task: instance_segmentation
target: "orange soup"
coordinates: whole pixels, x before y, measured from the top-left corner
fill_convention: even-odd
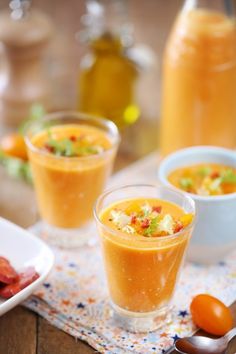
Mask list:
[[[236,169],[231,167],[218,164],[206,163],[204,164],[200,164],[179,168],[171,172],[168,177],[169,182],[176,187],[181,189],[187,192],[199,195],[205,196],[220,195],[232,193],[236,193]]]
[[[173,294],[179,270],[183,260],[184,253],[190,237],[190,232],[188,226],[192,221],[194,215],[185,213],[179,206],[163,200],[138,198],[123,200],[112,205],[101,212],[100,219],[105,227],[100,230],[102,238],[102,243],[109,289],[113,303],[120,308],[134,312],[151,312],[167,306]]]
[[[50,225],[62,228],[78,228],[91,218],[93,205],[95,200],[102,191],[106,181],[111,171],[115,151],[107,151],[111,148],[112,144],[107,134],[100,129],[91,126],[75,124],[70,124],[66,125],[56,125],[35,134],[31,139],[31,143],[35,148],[28,150],[30,160],[32,168],[34,181],[39,208],[42,218]]]

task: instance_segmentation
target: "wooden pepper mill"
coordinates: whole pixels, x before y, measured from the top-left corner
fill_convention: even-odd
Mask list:
[[[0,14],[0,39],[6,59],[5,74],[5,80],[3,85],[1,85],[0,96],[0,120],[1,128],[5,128],[10,129],[18,127],[23,120],[29,117],[31,106],[35,103],[43,105],[45,109],[48,109],[50,104],[50,84],[43,67],[42,56],[44,50],[52,34],[52,25],[50,20],[46,15],[39,11],[35,10],[30,10],[30,1],[22,0],[14,0],[10,2],[10,11],[5,11]]]

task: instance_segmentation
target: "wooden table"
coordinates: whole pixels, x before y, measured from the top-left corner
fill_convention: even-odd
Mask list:
[[[0,354],[89,354],[97,352],[84,342],[75,339],[69,335],[51,325],[44,319],[35,313],[28,310],[18,305],[17,307],[0,318]],[[26,227],[35,222],[37,218],[33,189],[22,182],[14,180],[8,177],[3,169],[0,167],[0,184],[1,188],[0,195],[0,215],[6,217],[22,226]],[[116,164],[115,171],[134,161],[138,157],[131,154],[127,153],[119,155]],[[236,320],[236,301],[232,308]]]

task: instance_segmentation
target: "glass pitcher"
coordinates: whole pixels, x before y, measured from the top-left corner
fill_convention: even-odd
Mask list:
[[[164,56],[163,69],[162,109],[161,124],[161,135],[160,140],[161,154],[165,155],[178,149],[193,145],[217,145],[232,148],[236,147],[236,26],[233,14],[233,6],[231,0],[186,0],[183,8],[176,20],[167,43]]]

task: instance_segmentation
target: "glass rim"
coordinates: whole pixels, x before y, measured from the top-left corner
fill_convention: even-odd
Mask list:
[[[67,110],[62,111],[58,111],[50,113],[45,114],[43,117],[38,120],[33,121],[26,124],[26,131],[24,135],[24,139],[27,147],[33,152],[39,153],[39,154],[53,159],[67,161],[76,161],[91,160],[100,158],[109,154],[109,153],[117,148],[120,142],[120,136],[119,131],[115,123],[108,119],[94,115],[85,113],[79,111]],[[66,117],[74,119],[80,119],[85,122],[90,120],[96,123],[100,123],[108,129],[108,133],[110,132],[115,139],[115,142],[111,141],[111,147],[99,153],[86,156],[71,157],[67,156],[59,156],[51,154],[50,152],[44,151],[34,145],[31,141],[29,136],[29,132],[30,128],[39,123],[44,122],[51,121],[55,121],[58,119],[65,119],[66,121]]]
[[[104,224],[100,218],[99,214],[97,209],[99,204],[106,196],[110,195],[114,192],[128,188],[133,187],[131,188],[138,187],[136,188],[145,187],[151,187],[151,188],[167,190],[176,195],[182,198],[188,202],[192,206],[193,210],[194,217],[191,223],[185,228],[176,233],[170,235],[164,236],[152,237],[148,237],[140,235],[136,239],[137,241],[150,243],[154,243],[158,241],[174,239],[182,235],[194,227],[197,217],[196,204],[192,197],[182,192],[177,191],[169,187],[159,184],[152,184],[138,183],[136,184],[130,184],[114,187],[104,191],[97,199],[94,206],[93,211],[95,219],[100,226],[104,228],[107,232],[115,234],[121,238],[127,240],[131,240],[130,235],[118,230],[116,230]],[[175,204],[177,203],[172,203]]]

